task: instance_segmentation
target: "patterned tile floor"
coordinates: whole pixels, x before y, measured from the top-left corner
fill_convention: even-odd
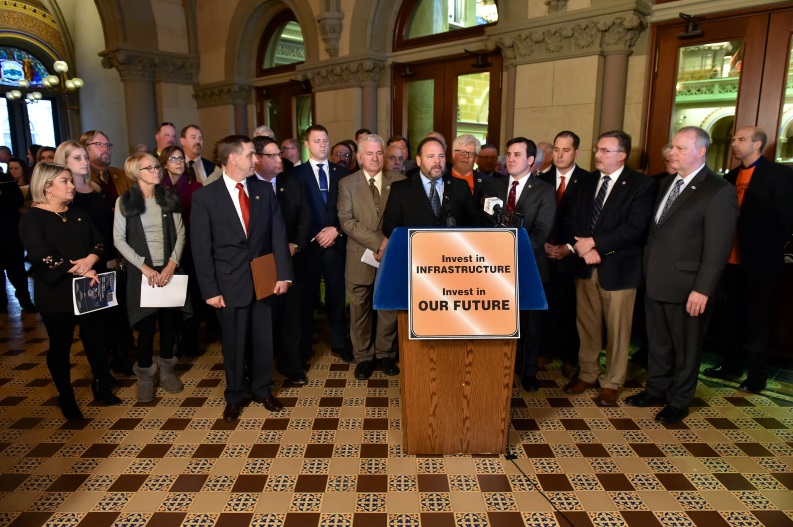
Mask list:
[[[0,526],[183,526],[463,527],[628,526],[651,527],[793,526],[793,413],[789,397],[748,395],[722,383],[700,383],[694,409],[682,425],[665,427],[653,422],[654,410],[625,407],[598,409],[589,393],[570,398],[562,393],[563,378],[556,367],[540,375],[541,391],[531,394],[515,390],[510,452],[517,456],[514,463],[501,456],[407,456],[401,449],[399,381],[377,373],[367,382],[356,381],[351,367],[324,351],[316,357],[305,388],[281,386],[279,396],[287,408],[273,415],[259,405],[250,405],[236,424],[222,422],[223,370],[218,342],[203,357],[179,362],[185,392],[171,396],[160,390],[154,403],[137,404],[133,378],[123,380],[121,407],[104,407],[91,404],[88,364],[76,344],[72,372],[78,400],[87,418],[81,423],[66,423],[59,414],[44,359],[48,339],[38,317],[20,314],[12,300],[9,313],[0,313]],[[633,379],[624,394],[638,392],[639,383]]]

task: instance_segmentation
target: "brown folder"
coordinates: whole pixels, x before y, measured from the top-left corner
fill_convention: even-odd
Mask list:
[[[274,290],[277,280],[277,269],[273,254],[270,253],[259,257],[251,261],[251,267],[255,289],[256,299],[260,300],[274,294]]]

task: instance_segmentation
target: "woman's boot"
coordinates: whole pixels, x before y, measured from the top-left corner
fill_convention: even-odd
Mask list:
[[[157,378],[157,364],[155,361],[149,368],[141,368],[138,363],[133,365],[133,370],[138,378],[137,387],[138,385],[138,395],[137,397],[139,402],[149,402],[155,399],[155,389]]]
[[[183,384],[174,374],[174,368],[177,362],[177,357],[173,357],[169,359],[164,359],[158,356],[157,361],[159,365],[159,383],[165,388],[168,393],[180,393],[183,389]]]

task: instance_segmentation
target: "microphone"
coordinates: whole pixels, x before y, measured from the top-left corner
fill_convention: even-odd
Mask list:
[[[503,212],[503,201],[496,197],[489,197],[484,199],[484,211],[489,215],[494,216]]]

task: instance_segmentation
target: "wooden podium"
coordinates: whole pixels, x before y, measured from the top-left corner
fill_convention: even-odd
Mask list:
[[[501,453],[505,451],[510,419],[509,415],[515,355],[516,340],[505,339],[487,340],[408,340],[408,311],[399,311],[398,316],[400,355],[400,376],[403,442],[407,454]]]

